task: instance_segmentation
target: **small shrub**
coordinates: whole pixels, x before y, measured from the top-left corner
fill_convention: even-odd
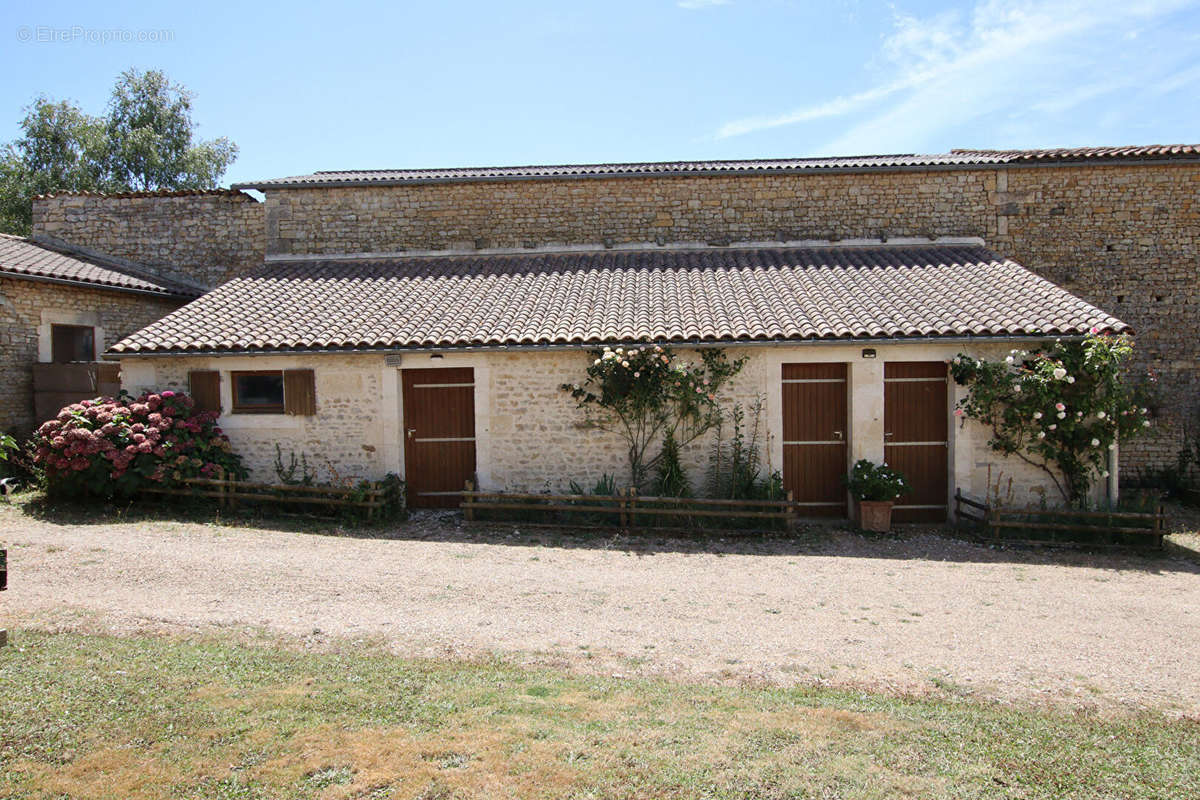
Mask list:
[[[680,457],[679,447],[673,435],[669,433],[664,438],[662,453],[657,464],[655,477],[652,488],[653,494],[663,497],[677,497],[682,498],[691,496],[691,487],[681,462]]]
[[[223,471],[226,476],[242,480],[247,473],[239,456],[233,453],[229,440],[216,424],[216,412],[194,412],[194,401],[185,394],[166,391],[133,398],[123,392],[121,397],[87,400],[68,406],[38,428],[32,443],[35,463],[44,470],[48,494],[71,499],[93,499],[128,498],[144,486],[169,486],[190,477],[214,477]]]
[[[846,484],[851,494],[857,499],[863,501],[890,501],[900,496],[909,488],[906,480],[902,474],[884,464],[876,465],[866,459],[862,459],[855,463]]]
[[[277,476],[282,484],[292,486],[312,486],[315,479],[315,471],[309,467],[306,455],[302,452],[298,461],[293,450],[289,455],[289,462],[285,467],[280,445],[275,443],[276,455],[274,467]],[[297,470],[301,472],[297,478]]]

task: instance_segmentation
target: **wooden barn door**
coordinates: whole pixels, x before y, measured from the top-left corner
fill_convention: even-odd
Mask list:
[[[405,474],[409,505],[413,507],[457,507],[460,501],[455,493],[463,490],[466,481],[473,480],[475,470],[474,377],[472,368],[448,368],[444,369],[402,369],[402,394],[404,425]]]
[[[783,422],[783,475],[785,488],[792,491],[802,516],[827,517],[846,517],[847,496],[842,477],[847,473],[847,369],[844,363],[782,364]]]
[[[905,475],[912,490],[898,499],[893,511],[893,520],[900,522],[941,522],[946,520],[948,508],[948,441],[949,425],[947,368],[943,362],[889,362],[885,364],[885,462]]]

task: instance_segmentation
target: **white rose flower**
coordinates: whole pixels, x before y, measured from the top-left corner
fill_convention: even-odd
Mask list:
[[[594,365],[600,365],[601,363],[601,358],[600,360],[599,358],[594,361]]]
[[[1048,430],[1056,430],[1057,426],[1056,424],[1052,424],[1048,426]]]
[[[1148,409],[1144,407],[1140,409],[1140,411],[1142,414],[1146,414],[1148,413]]]
[[[1148,427],[1151,425],[1150,424],[1149,420],[1144,420],[1143,423],[1143,427]]]
[[[1107,415],[1105,411],[1099,411],[1096,415],[1098,419],[1105,419]]]
[[[1015,384],[1012,390],[1016,393],[1020,393],[1022,390],[1022,388],[1020,384]]]
[[[1067,374],[1065,369],[1061,367],[1053,369],[1053,378],[1062,380]]]
[[[1014,359],[1012,355],[1008,356],[1007,356],[1005,360],[1007,364],[1011,364],[1010,365],[1014,363]]]
[[[1069,376],[1065,380],[1070,384],[1074,384],[1075,380],[1074,376]]]
[[[1033,418],[1034,420],[1038,420],[1042,419],[1043,415],[1042,412],[1038,411],[1033,414]]]
[[[1066,416],[1065,412],[1061,411],[1057,413],[1057,417],[1058,419],[1062,419]]]
[[[1100,440],[1097,438],[1093,438],[1091,441],[1091,446],[1096,447],[1100,446]]]
[[[1038,432],[1037,437],[1040,441],[1040,439],[1044,439],[1046,435],[1045,432]]]

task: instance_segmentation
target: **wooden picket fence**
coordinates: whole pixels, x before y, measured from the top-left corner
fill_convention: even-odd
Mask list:
[[[180,488],[142,488],[142,492],[156,495],[215,498],[220,508],[236,508],[241,501],[289,505],[294,504],[338,510],[349,508],[362,509],[368,520],[378,517],[386,504],[383,488],[377,483],[370,483],[366,490],[350,487],[308,486],[255,483],[225,479],[188,478],[180,481]]]
[[[999,508],[965,496],[958,490],[955,495],[956,519],[976,524],[983,531],[982,540],[998,543],[1066,547],[1089,547],[1130,549],[1145,548],[1162,549],[1165,529],[1165,511],[1160,503],[1153,512],[1051,510],[1036,508]]]
[[[615,526],[627,531],[650,526],[643,524],[648,518],[680,521],[681,525],[653,525],[653,529],[690,529],[689,522],[715,519],[749,521],[750,527],[731,530],[722,529],[722,533],[757,533],[772,530],[757,523],[778,520],[778,528],[787,528],[798,519],[798,507],[790,490],[784,500],[733,500],[642,496],[633,488],[622,489],[611,495],[545,494],[476,491],[472,482],[467,482],[462,498],[461,508],[466,522],[488,522],[478,517],[481,511],[534,512],[545,520],[524,520],[523,524],[584,527]],[[593,515],[599,518],[590,523],[571,523],[582,515]]]

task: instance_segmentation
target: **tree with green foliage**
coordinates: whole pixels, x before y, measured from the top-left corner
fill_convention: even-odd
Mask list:
[[[192,111],[193,94],[161,72],[130,70],[119,75],[104,116],[91,116],[70,101],[55,101],[40,95],[25,111],[21,136],[0,148],[0,231],[27,235],[31,227],[31,200],[38,194],[85,191],[110,192],[214,188],[237,155],[237,146],[224,137],[203,142],[196,139]]]

